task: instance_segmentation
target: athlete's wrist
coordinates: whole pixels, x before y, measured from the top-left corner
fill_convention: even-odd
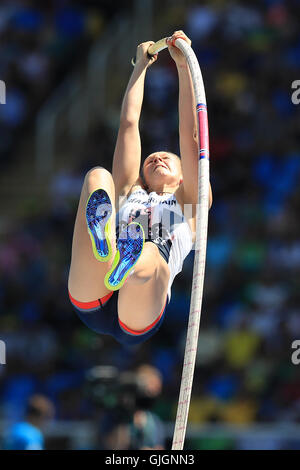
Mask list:
[[[142,73],[146,73],[148,66],[148,65],[141,57],[136,63],[133,70],[133,73],[141,74]]]
[[[182,62],[176,62],[176,66],[178,70],[184,70],[184,71],[188,69],[188,65],[186,61]]]

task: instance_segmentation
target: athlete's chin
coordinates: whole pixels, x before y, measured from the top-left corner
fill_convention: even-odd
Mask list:
[[[153,176],[162,175],[160,176],[168,175],[169,173],[168,169],[164,168],[166,167],[158,166],[160,167],[156,167],[153,172]]]
[[[171,174],[170,172],[167,168],[160,166],[158,167],[156,167],[152,174],[153,177],[158,178],[156,177],[165,178],[170,178]]]
[[[163,174],[156,174],[158,175],[153,175],[151,179],[150,180],[150,185],[154,183],[156,184],[159,183],[163,185],[166,184],[170,184],[170,179],[167,175]]]

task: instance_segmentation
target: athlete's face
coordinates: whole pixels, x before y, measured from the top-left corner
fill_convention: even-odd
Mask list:
[[[182,180],[182,172],[180,159],[176,155],[166,152],[156,152],[149,155],[145,160],[143,165],[143,169],[144,177],[146,183],[150,188],[152,185],[156,185],[160,183],[163,185],[177,186]]]

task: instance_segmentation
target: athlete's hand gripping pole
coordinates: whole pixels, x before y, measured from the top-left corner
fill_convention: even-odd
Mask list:
[[[147,52],[149,58],[154,55],[158,53],[164,49],[168,47],[167,41],[168,37],[166,37],[156,42],[150,46]],[[136,61],[136,57],[134,57],[133,59],[132,57],[131,63],[134,67]]]

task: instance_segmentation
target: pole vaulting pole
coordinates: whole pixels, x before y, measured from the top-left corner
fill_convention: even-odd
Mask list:
[[[206,255],[208,220],[209,196],[209,144],[207,110],[205,91],[201,71],[195,54],[190,46],[184,39],[178,38],[175,42],[176,47],[180,49],[184,55],[188,63],[192,79],[194,91],[196,108],[198,133],[198,199],[196,225],[196,234],[195,253],[189,317],[182,375],[178,405],[172,446],[172,450],[182,450],[184,445],[190,402],[197,349],[203,292]],[[148,54],[153,55],[168,47],[167,38],[164,38],[149,47]],[[132,62],[134,66],[134,58]]]

